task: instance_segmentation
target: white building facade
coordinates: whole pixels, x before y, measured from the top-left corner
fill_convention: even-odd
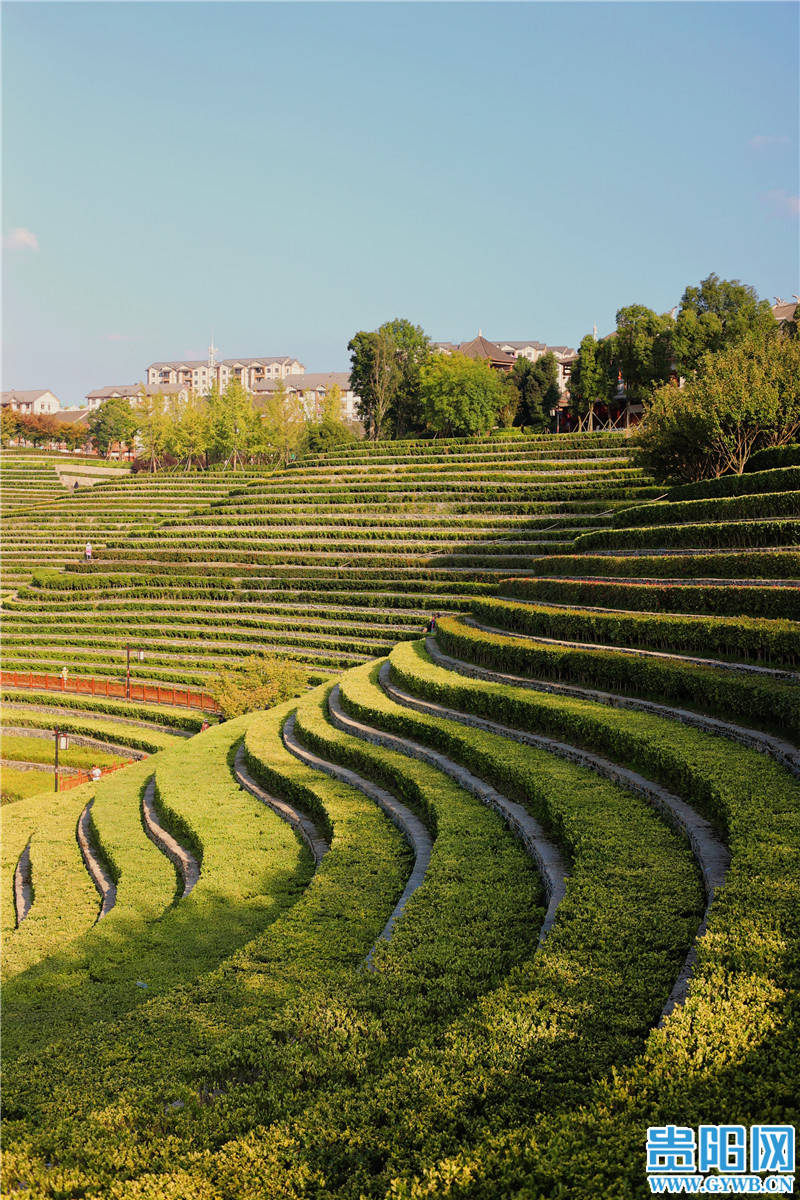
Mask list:
[[[49,390],[11,390],[0,393],[0,404],[3,408],[8,407],[13,411],[26,415],[53,415],[61,411],[61,404],[57,397]]]
[[[532,340],[526,341],[517,341],[499,340],[496,344],[503,350],[517,359],[523,357],[534,363],[548,352],[553,352],[558,366],[558,384],[561,395],[565,395],[568,390],[569,379],[572,367],[578,356],[576,351],[568,346],[552,346]]]
[[[173,384],[165,384],[153,387],[140,384],[110,386],[94,390],[86,395],[88,411],[93,411],[99,408],[106,400],[114,398],[123,398],[129,401],[133,406],[141,404],[144,399],[159,394],[176,400],[182,403],[187,399],[191,389],[185,385]]]
[[[152,363],[146,368],[146,385],[150,388],[163,390],[167,386],[181,386],[201,395],[206,394],[216,386],[221,392],[233,381],[239,382],[248,392],[255,392],[257,384],[262,384],[271,380],[284,379],[290,375],[302,375],[305,371],[304,365],[290,356],[244,358],[216,361],[216,348],[211,344],[207,360],[177,360]]]
[[[352,388],[349,372],[333,372],[305,373],[299,374],[289,374],[282,381],[287,392],[295,395],[300,399],[307,419],[314,420],[321,417],[327,395],[334,387],[338,388],[341,395],[341,418],[351,424],[360,420],[357,407],[359,398]],[[254,397],[265,396],[274,391],[278,385],[279,380],[269,380],[258,384],[254,389]]]

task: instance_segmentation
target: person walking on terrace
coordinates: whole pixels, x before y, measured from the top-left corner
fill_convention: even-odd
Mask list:
[[[91,542],[87,541],[85,548],[85,552],[84,556],[86,562],[92,562],[92,547]]]

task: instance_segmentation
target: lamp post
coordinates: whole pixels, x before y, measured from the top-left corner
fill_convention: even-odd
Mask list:
[[[126,699],[130,699],[131,689],[131,673],[130,669],[131,659],[131,648],[129,642],[126,646]],[[139,662],[144,661],[144,651],[140,649],[134,650],[135,660]]]
[[[64,750],[68,749],[69,743],[68,737],[57,728],[54,731],[55,748],[54,761],[54,789],[57,794],[59,791],[59,749]]]

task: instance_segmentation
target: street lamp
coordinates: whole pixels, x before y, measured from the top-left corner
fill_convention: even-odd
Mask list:
[[[130,644],[126,644],[126,654],[127,658],[126,675],[126,699],[130,699],[130,695],[131,681],[130,677],[131,649]],[[138,649],[133,651],[136,661],[140,662],[144,661],[144,650]]]
[[[57,727],[54,731],[55,750],[54,761],[54,789],[57,794],[59,791],[59,749],[63,750],[67,750],[69,745],[69,740],[66,734],[63,734]]]

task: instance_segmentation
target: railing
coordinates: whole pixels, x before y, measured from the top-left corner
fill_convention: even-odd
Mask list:
[[[85,783],[93,781],[92,774],[82,771],[74,775],[60,776],[59,779],[58,788],[59,792],[72,789]],[[99,778],[124,767],[133,764],[136,760],[130,759],[99,770],[100,774],[95,779]]]
[[[33,690],[38,689],[65,693],[69,692],[100,697],[127,699],[144,703],[155,703],[219,713],[220,707],[209,694],[175,686],[149,685],[132,681],[128,690],[125,683],[103,678],[73,676],[65,679],[60,675],[54,675],[4,670],[0,672],[0,685]]]

